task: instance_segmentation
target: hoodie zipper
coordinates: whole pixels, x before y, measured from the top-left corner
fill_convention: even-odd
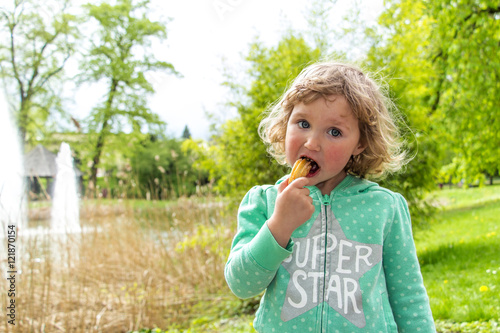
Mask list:
[[[323,217],[322,219],[325,226],[324,231],[325,229],[325,234],[323,243],[324,245],[324,250],[325,254],[324,257],[323,270],[322,293],[322,303],[320,317],[321,318],[320,323],[321,332],[326,332],[326,326],[325,321],[326,323],[325,312],[325,303],[326,281],[328,280],[326,274],[329,270],[328,266],[327,253],[326,253],[328,246],[328,235],[329,225],[327,209],[330,204],[330,199],[328,195],[324,195],[320,198],[322,203],[321,208]]]

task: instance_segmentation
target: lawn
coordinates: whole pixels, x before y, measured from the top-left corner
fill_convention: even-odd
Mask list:
[[[434,319],[458,322],[486,322],[492,320],[498,322],[500,311],[500,242],[499,218],[500,214],[500,186],[489,186],[482,188],[456,189],[441,190],[433,194],[433,200],[441,204],[441,209],[429,229],[416,231],[415,238],[423,275],[431,302]],[[498,332],[499,328],[492,327],[470,332]],[[469,332],[455,327],[453,332]]]

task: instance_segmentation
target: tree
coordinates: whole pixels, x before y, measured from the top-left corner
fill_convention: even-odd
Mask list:
[[[107,85],[105,99],[102,104],[94,108],[90,117],[90,131],[98,133],[94,146],[91,161],[89,186],[91,190],[96,183],[97,170],[106,141],[106,137],[113,131],[120,132],[126,127],[133,132],[147,131],[162,123],[158,116],[151,111],[147,104],[146,96],[155,91],[143,74],[149,71],[164,70],[176,74],[174,67],[168,62],[157,60],[149,49],[153,38],[166,39],[166,28],[164,23],[150,20],[147,16],[149,0],[142,1],[130,0],[118,0],[114,6],[106,3],[98,5],[88,4],[84,6],[89,17],[99,23],[91,42],[88,53],[84,54],[84,62],[80,65],[83,71],[82,80],[101,81]]]
[[[191,195],[196,193],[196,186],[200,184],[203,179],[198,178],[203,176],[195,171],[192,166],[194,162],[191,158],[190,150],[182,149],[183,141],[179,139],[167,139],[162,137],[156,138],[151,137],[132,147],[130,160],[132,177],[128,177],[137,182],[136,190],[141,197],[148,197],[148,192],[152,199],[159,199],[176,198],[183,196]]]
[[[499,47],[500,35],[500,7],[497,1],[486,1],[464,0],[459,3],[445,1],[414,1],[404,0],[388,2],[386,11],[380,18],[381,27],[385,27],[378,37],[378,42],[372,50],[371,59],[373,63],[383,67],[395,77],[402,78],[391,84],[393,91],[409,118],[411,125],[417,128],[419,142],[425,142],[419,149],[419,154],[427,154],[429,149],[446,151],[445,159],[440,161],[443,165],[441,174],[448,179],[452,177],[456,180],[464,179],[470,182],[480,179],[483,172],[493,175],[499,171],[500,162],[496,156],[500,155],[499,120],[500,101],[498,97],[500,93],[500,51]]]
[[[425,8],[421,5],[407,1],[401,1],[398,6],[388,8],[379,18],[379,30],[371,30],[367,32],[367,36],[372,39],[372,46],[364,63],[375,72],[379,72],[381,76],[387,78],[391,97],[396,104],[400,112],[400,129],[405,140],[405,149],[412,158],[402,171],[385,179],[381,183],[389,188],[403,194],[411,207],[410,211],[415,225],[427,223],[432,214],[433,208],[425,202],[427,193],[435,188],[436,179],[442,154],[442,145],[437,144],[439,133],[433,125],[437,124],[429,117],[429,102],[434,94],[431,83],[437,80],[437,76],[425,52],[431,42],[427,37],[431,29],[432,18],[425,14]]]
[[[434,19],[433,28],[429,37],[432,42],[429,51],[429,58],[440,78],[435,84],[435,97],[431,106],[431,113],[441,120],[445,128],[443,141],[451,144],[446,147],[454,153],[454,158],[451,163],[454,167],[456,180],[464,179],[469,182],[481,180],[484,173],[495,175],[500,169],[500,138],[499,134],[500,128],[500,48],[500,2],[494,1],[463,0],[458,6],[446,1],[435,1],[426,3],[427,14]]]
[[[220,127],[219,134],[214,137],[214,152],[219,180],[218,187],[223,193],[241,193],[256,184],[273,183],[283,175],[286,169],[270,158],[266,151],[266,147],[260,138],[258,132],[258,127],[265,110],[284,93],[289,82],[298,75],[305,66],[319,58],[320,51],[309,46],[301,36],[295,36],[290,32],[274,47],[267,47],[258,41],[253,42],[250,46],[250,52],[246,59],[250,66],[247,73],[250,81],[248,87],[240,86],[233,77],[229,76],[225,84],[233,91],[238,100],[232,102],[238,113],[238,117],[226,122]]]
[[[185,139],[189,139],[191,138],[191,134],[187,125],[185,125],[185,127],[183,131],[182,138]]]
[[[78,23],[76,16],[69,13],[70,0],[56,2],[52,1],[40,2],[29,0],[14,0],[12,10],[0,6],[0,31],[2,38],[0,44],[0,74],[4,81],[6,90],[9,96],[17,96],[13,102],[17,122],[23,143],[31,142],[42,129],[54,109],[63,112],[59,104],[61,99],[59,85],[62,81],[63,70],[67,62],[74,53],[79,36]]]

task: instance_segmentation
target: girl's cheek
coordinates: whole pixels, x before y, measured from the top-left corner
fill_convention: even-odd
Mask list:
[[[290,153],[294,153],[292,152],[297,149],[299,145],[299,139],[295,136],[292,134],[288,136],[285,142],[285,150]]]
[[[287,162],[292,165],[295,161],[293,160],[299,148],[299,147],[298,143],[296,139],[293,135],[289,135],[287,134],[285,141],[285,154]]]

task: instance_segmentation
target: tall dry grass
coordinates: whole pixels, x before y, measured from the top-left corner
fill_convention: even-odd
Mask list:
[[[123,332],[149,327],[167,328],[187,321],[194,315],[190,306],[203,301],[216,303],[228,293],[223,276],[223,269],[234,230],[234,214],[229,214],[220,200],[181,199],[174,203],[138,206],[131,202],[90,201],[82,205],[81,216],[84,233],[64,236],[46,232],[24,237],[21,230],[18,238],[21,273],[17,276],[16,311],[16,326],[8,325],[6,320],[1,323],[0,332]],[[6,290],[7,283],[3,278],[0,289]],[[7,304],[7,296],[3,293],[3,305]]]

